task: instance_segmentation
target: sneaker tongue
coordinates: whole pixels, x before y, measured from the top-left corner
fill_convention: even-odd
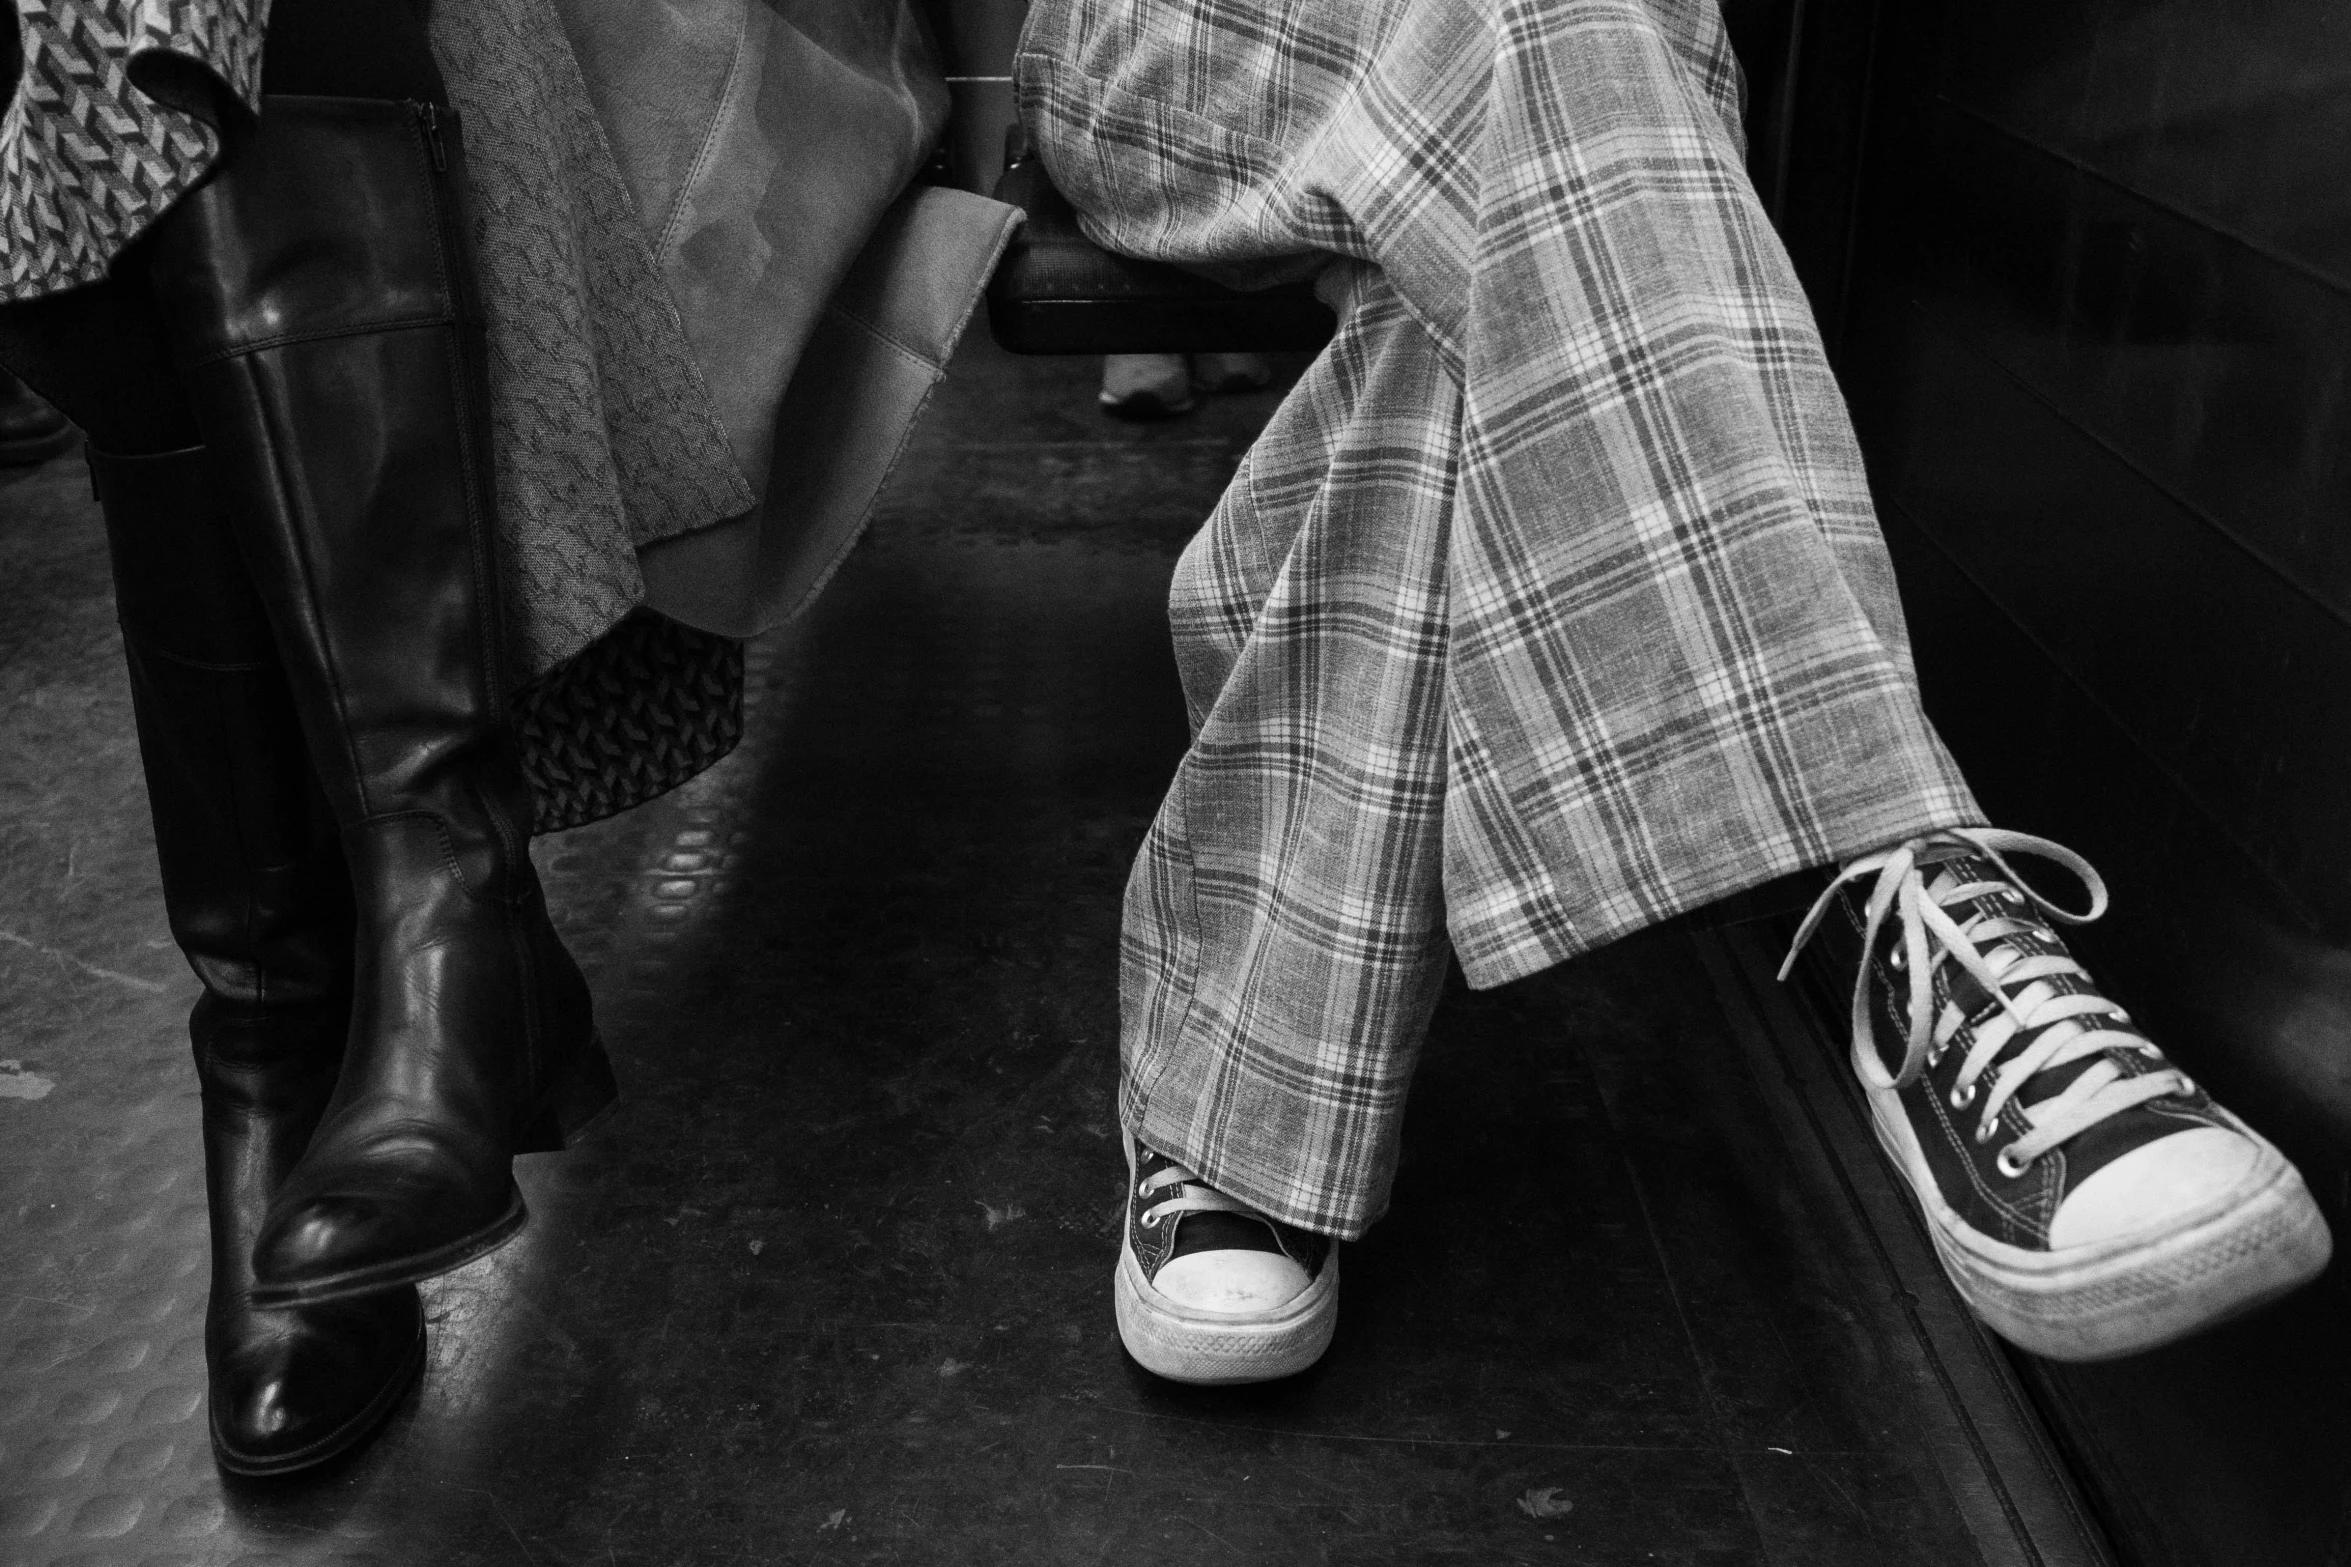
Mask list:
[[[1939,863],[1927,879],[1926,892],[1938,902],[1954,888],[1964,883],[1991,883],[2006,887],[2009,879],[1991,862],[1976,856],[1963,856]],[[1990,895],[1971,901],[1977,906],[1994,900]],[[1951,911],[1961,916],[1965,910],[1956,908]]]
[[[1220,1250],[1257,1251],[1284,1254],[1268,1222],[1234,1213],[1209,1211],[1183,1213],[1170,1254],[1170,1258]]]
[[[1979,941],[1978,949],[1995,970],[2003,970],[2024,957],[2070,956],[2061,942],[2035,932],[2019,932]],[[1975,1026],[1987,1022],[1997,1001],[1976,976],[1948,959],[1943,969],[1949,996]],[[2060,1093],[2101,1058],[2096,1054],[2046,1068],[2029,1079],[2018,1099],[2027,1109]],[[1978,915],[2023,919],[2039,918],[2028,901],[2018,894],[1987,894],[1946,909],[1961,924]],[[1929,895],[1939,895],[1964,882],[2007,882],[1995,866],[1972,858],[1947,864],[1928,884]],[[2012,993],[2024,1011],[2044,996],[2092,993],[2093,987],[2079,974],[2059,974],[2035,979]],[[2033,1040],[2046,1037],[2046,1031],[2027,1036],[2021,1032],[2000,1050],[1987,1074]],[[2051,1025],[2061,1036],[2096,1026],[2095,1019],[2075,1019]]]

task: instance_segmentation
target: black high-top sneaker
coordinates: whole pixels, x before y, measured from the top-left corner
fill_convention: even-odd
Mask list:
[[[1320,1359],[1335,1329],[1338,1274],[1335,1242],[1277,1221],[1206,1183],[1191,1170],[1129,1137],[1125,1139],[1129,1170],[1125,1231],[1114,1291],[1121,1339],[1139,1364],[1163,1377],[1191,1384],[1238,1384],[1276,1379],[1303,1371]]]
[[[2108,904],[2104,883],[2082,857],[2046,840],[1990,829],[1951,829],[1849,864],[1806,916],[1788,963],[1833,906],[1859,928],[1863,958],[1853,988],[1853,1063],[1866,1088],[1877,1136],[1915,1191],[1948,1274],[1985,1323],[2024,1349],[2056,1360],[2097,1361],[2156,1347],[2276,1298],[2319,1274],[2331,1256],[2331,1236],[2297,1172],[2277,1149],[2197,1087],[2095,984],[2051,927],[2096,920]],[[2086,914],[2062,910],[2026,884],[2004,857],[2023,852],[2055,861],[2081,880],[2092,898]],[[1845,888],[1869,882],[1862,907]]]

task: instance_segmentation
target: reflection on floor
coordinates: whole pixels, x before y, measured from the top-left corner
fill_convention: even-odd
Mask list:
[[[2005,1559],[1970,1521],[1987,1504],[1927,1448],[1919,1352],[1887,1326],[1889,1292],[1851,1260],[1867,1250],[1819,1152],[1792,1143],[1683,935],[1665,931],[1499,993],[1450,997],[1427,1056],[1395,1213],[1347,1262],[1346,1314],[1327,1365],[1284,1386],[1218,1394],[1157,1384],[1119,1352],[1108,1295],[1122,1170],[1113,1133],[1115,923],[1124,872],[1184,738],[1160,615],[1171,560],[1211,503],[1273,395],[1220,400],[1178,425],[1115,427],[1092,411],[1088,364],[1015,360],[969,348],[877,526],[808,621],[753,647],[751,739],[731,762],[658,805],[539,846],[563,923],[596,987],[628,1101],[578,1152],[528,1162],[532,1225],[513,1247],[430,1288],[433,1358],[422,1390],[373,1448],[307,1482],[228,1487],[211,1469],[201,1413],[202,1200],[181,1017],[193,991],[160,914],[98,533],[77,463],[0,481],[0,1061],[0,1563],[1379,1563],[1931,1563]]]

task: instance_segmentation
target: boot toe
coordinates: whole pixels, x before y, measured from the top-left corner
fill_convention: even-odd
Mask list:
[[[424,1323],[421,1302],[412,1286],[337,1305],[261,1314],[247,1320],[269,1327],[232,1348],[214,1347],[211,1355],[210,1426],[217,1462],[228,1472],[245,1475],[283,1474],[315,1465],[347,1450],[371,1434],[418,1378],[423,1365]]]
[[[464,1185],[426,1182],[386,1183],[376,1192],[331,1189],[316,1195],[283,1194],[262,1227],[252,1253],[256,1303],[270,1308],[345,1298],[443,1273],[495,1248],[520,1228],[526,1214],[520,1192],[509,1180],[500,1202]]]
[[[406,1228],[397,1209],[365,1196],[339,1195],[313,1198],[274,1209],[256,1241],[253,1256],[254,1276],[265,1284],[293,1284],[339,1276],[400,1250]]]

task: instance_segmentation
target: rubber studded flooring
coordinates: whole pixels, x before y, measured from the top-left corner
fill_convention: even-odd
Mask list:
[[[738,756],[664,802],[539,846],[563,926],[592,978],[626,1106],[574,1153],[525,1162],[533,1223],[513,1247],[428,1289],[433,1353],[423,1386],[371,1448],[305,1481],[228,1485],[211,1468],[201,1411],[205,1222],[182,1019],[194,987],[165,936],[96,520],[76,461],[0,479],[0,1564],[9,1567],[253,1564],[1253,1563],[1895,1564],[2022,1560],[1981,1448],[1952,1457],[1968,1394],[1899,1309],[1862,1214],[1681,932],[1660,932],[1499,993],[1450,995],[1426,1056],[1395,1213],[1347,1259],[1344,1322],[1324,1367],[1274,1388],[1212,1393],[1156,1383],[1118,1349],[1109,1293],[1122,1174],[1113,1125],[1116,919],[1125,870],[1184,739],[1161,608],[1169,571],[1273,397],[1219,398],[1188,422],[1122,428],[1093,411],[1090,363],[1012,360],[980,342],[966,351],[874,529],[808,620],[753,646],[751,736]]]

